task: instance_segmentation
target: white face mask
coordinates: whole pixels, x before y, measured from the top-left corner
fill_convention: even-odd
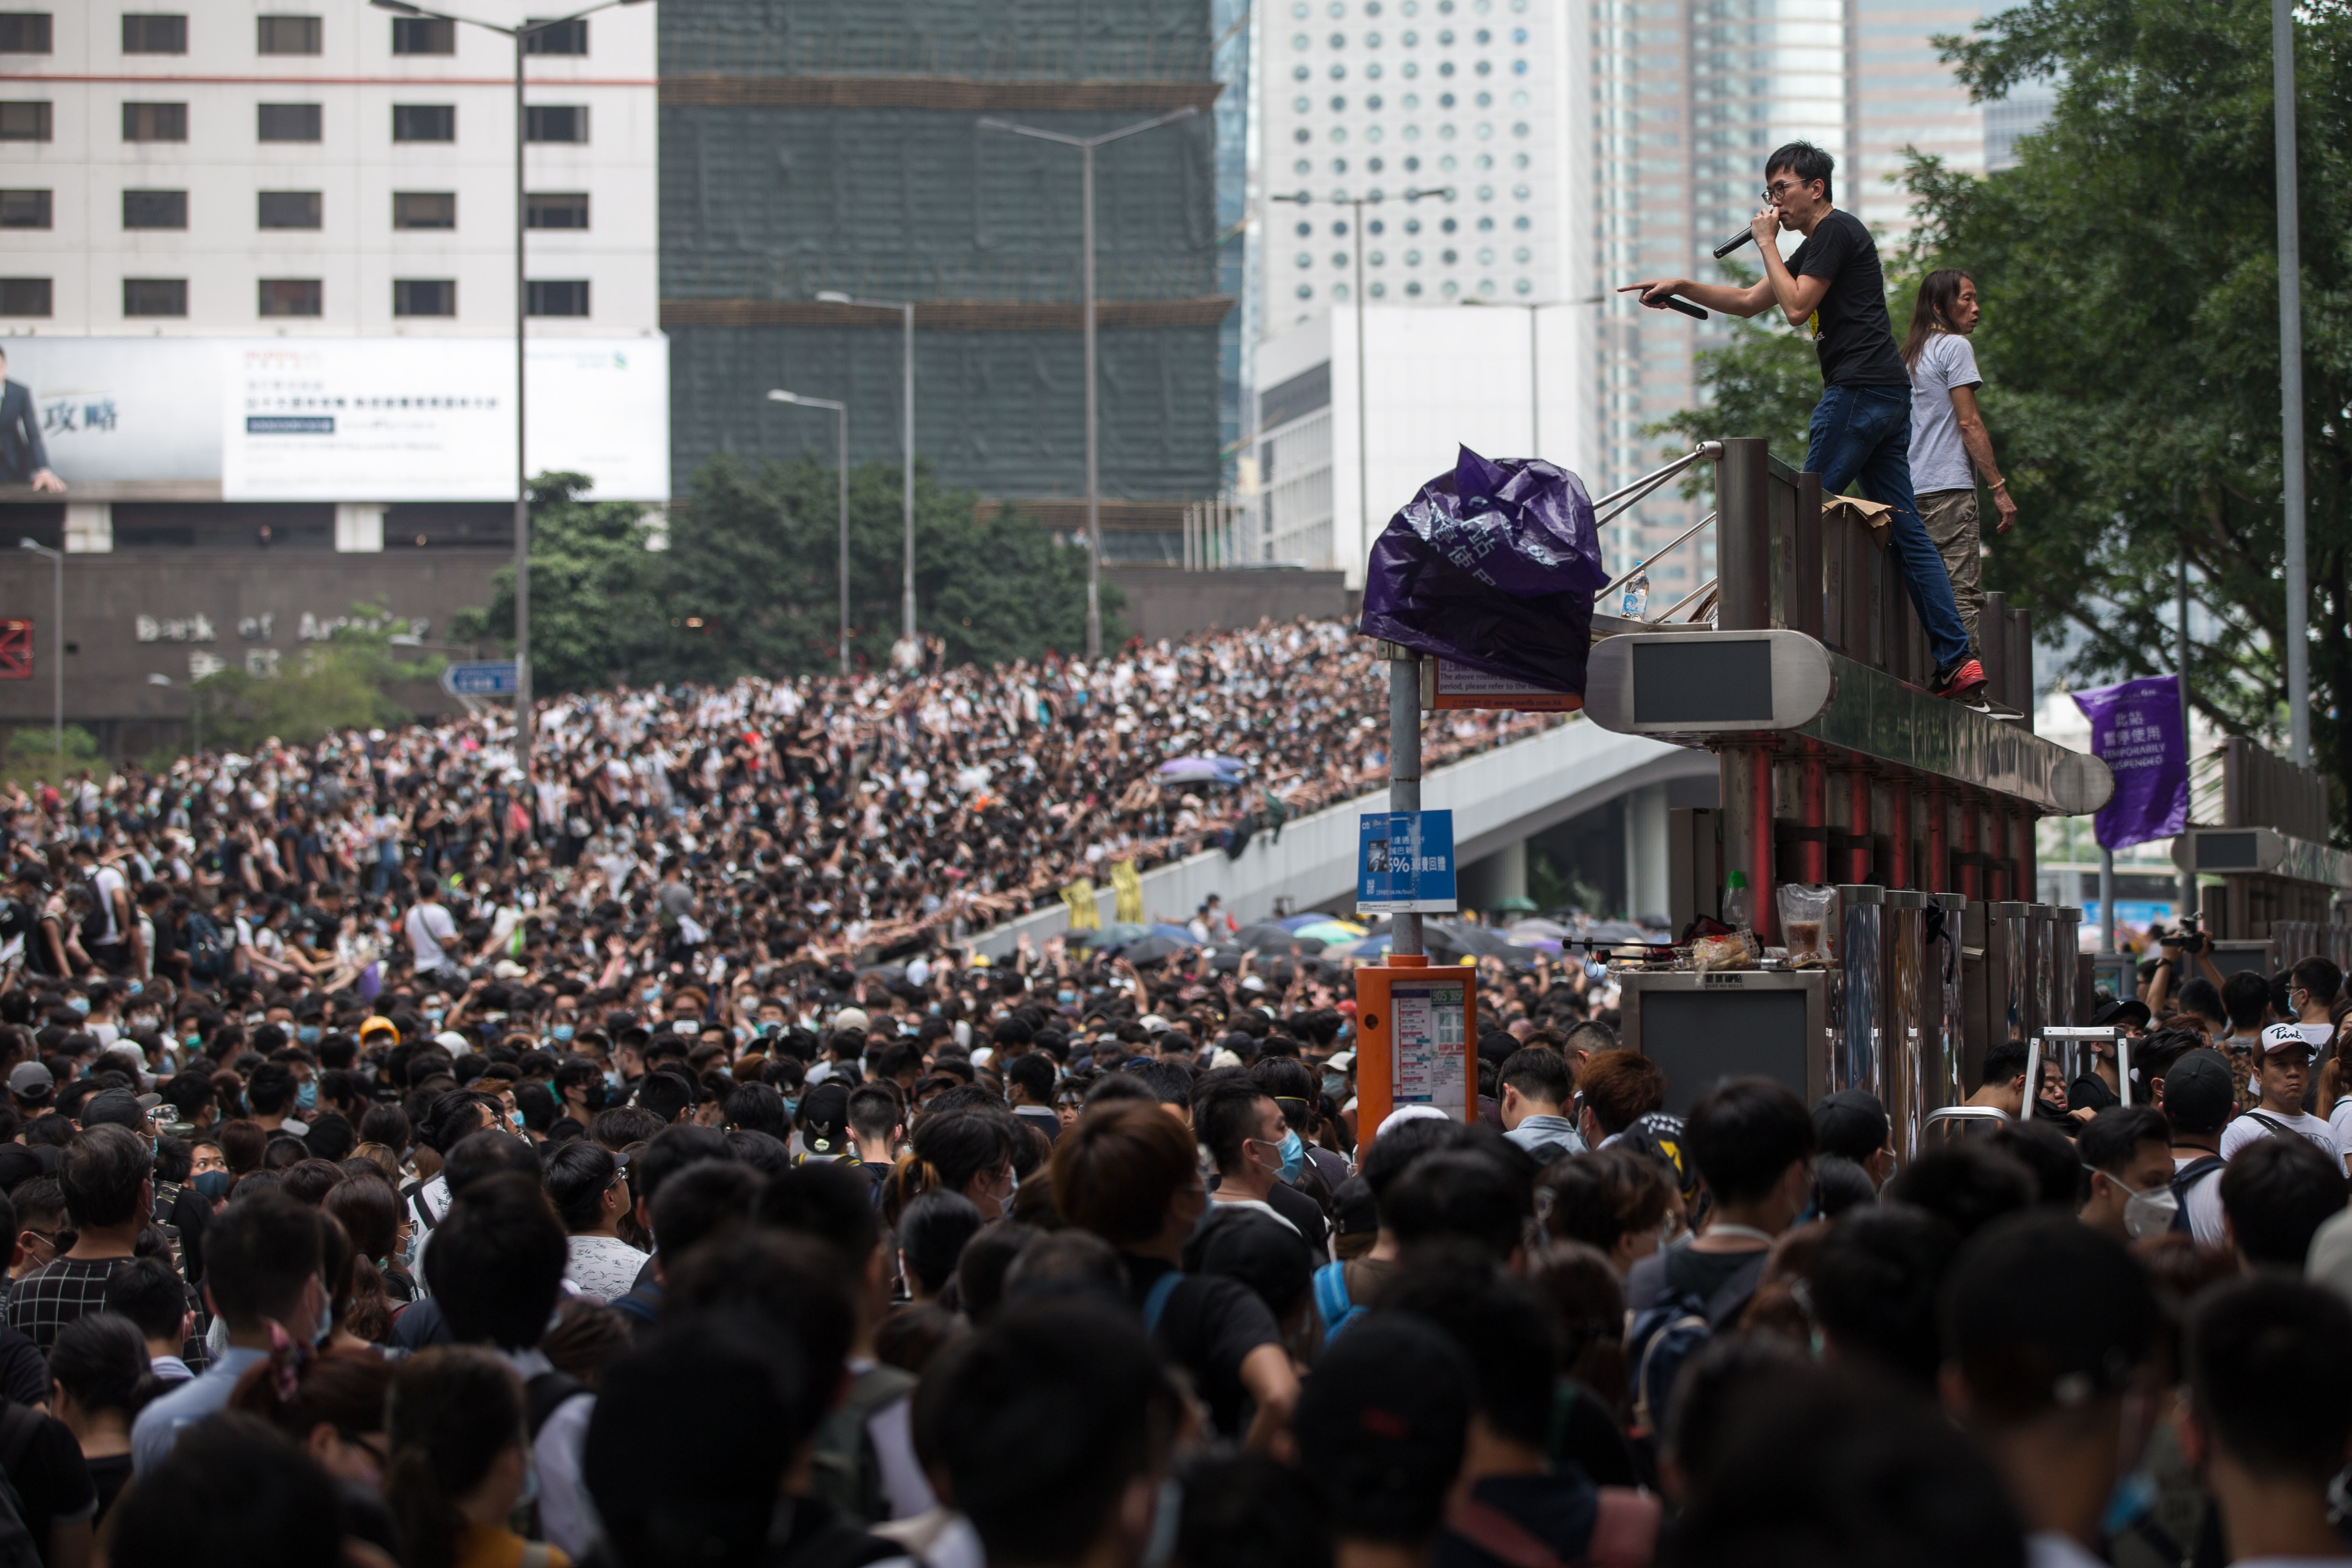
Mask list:
[[[2124,1189],[2130,1193],[2125,1210],[2124,1220],[2127,1235],[2135,1241],[2163,1234],[2169,1230],[2179,1209],[2179,1199],[2168,1184],[2158,1184],[2141,1190]]]

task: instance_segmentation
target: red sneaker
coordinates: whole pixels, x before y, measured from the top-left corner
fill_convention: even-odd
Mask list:
[[[1934,695],[1949,700],[1971,702],[1980,695],[1987,684],[1987,678],[1980,661],[1969,656],[1952,670],[1931,682],[1930,690]]]

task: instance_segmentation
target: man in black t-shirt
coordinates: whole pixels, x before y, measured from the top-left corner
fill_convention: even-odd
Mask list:
[[[1815,343],[1825,390],[1812,414],[1805,470],[1821,475],[1823,496],[1839,496],[1858,481],[1864,497],[1891,506],[1890,541],[1937,665],[1931,687],[1938,695],[1973,702],[1986,685],[1982,664],[1969,653],[1969,640],[1940,553],[1919,519],[1909,465],[1911,392],[1909,373],[1894,340],[1885,302],[1885,279],[1874,244],[1861,220],[1832,206],[1832,156],[1802,141],[1779,148],[1767,158],[1765,204],[1750,223],[1766,277],[1746,287],[1667,277],[1626,286],[1650,308],[1662,309],[1677,294],[1703,307],[1748,319],[1777,306],[1791,326],[1806,328]],[[1777,235],[1785,227],[1807,237],[1784,262],[1779,252]]]

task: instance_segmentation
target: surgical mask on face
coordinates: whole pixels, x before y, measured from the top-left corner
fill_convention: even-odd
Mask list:
[[[801,1099],[797,1097],[784,1099],[783,1103],[789,1116],[796,1116],[801,1103]]]
[[[606,1069],[604,1075],[605,1082],[609,1087],[617,1089],[623,1087],[625,1082],[621,1072],[616,1069]]]
[[[85,1016],[90,1011],[90,1005],[87,998],[76,996],[68,998],[67,1006],[77,1014]]]
[[[2127,1235],[2136,1241],[2168,1232],[2179,1210],[2179,1199],[2168,1184],[2157,1184],[2146,1189],[2132,1192],[2126,1205],[2124,1221]]]
[[[334,1326],[331,1292],[323,1281],[318,1280],[321,1305],[317,1321],[312,1330],[311,1338],[314,1346],[324,1346],[332,1335]]]
[[[1306,1160],[1305,1147],[1303,1141],[1296,1131],[1286,1129],[1278,1145],[1281,1153],[1281,1176],[1286,1182],[1294,1182],[1301,1173]]]
[[[772,1038],[782,1032],[782,1025],[780,1020],[767,1020],[760,1023],[758,1032],[761,1038]]]
[[[575,1030],[573,1025],[567,1023],[559,1023],[551,1027],[551,1033],[553,1039],[559,1041],[571,1041],[574,1037]]]
[[[156,1015],[150,1013],[133,1014],[130,1020],[132,1030],[157,1029],[160,1021]]]
[[[1337,1102],[1344,1102],[1347,1094],[1347,1079],[1345,1073],[1326,1071],[1322,1079],[1322,1092]]]
[[[198,1048],[202,1042],[201,1033],[192,1029],[184,1034],[183,1039],[184,1045],[191,1049]]]
[[[649,985],[641,988],[641,999],[648,1005],[657,1003],[661,993],[658,985]]]
[[[307,1111],[315,1109],[318,1103],[319,1096],[318,1085],[315,1080],[302,1082],[297,1088],[296,1103],[301,1109]]]
[[[316,1045],[321,1037],[322,1031],[319,1026],[310,1025],[299,1026],[297,1032],[298,1040],[303,1045]]]
[[[1074,1005],[1076,999],[1076,993],[1072,989],[1065,988],[1056,991],[1056,1000],[1060,1005],[1066,1006]]]

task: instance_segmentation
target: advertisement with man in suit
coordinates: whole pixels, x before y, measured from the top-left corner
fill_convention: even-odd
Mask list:
[[[5,349],[0,349],[0,483],[29,485],[37,490],[62,493],[68,487],[50,468],[41,433],[39,413],[28,386],[5,377],[7,363]]]

